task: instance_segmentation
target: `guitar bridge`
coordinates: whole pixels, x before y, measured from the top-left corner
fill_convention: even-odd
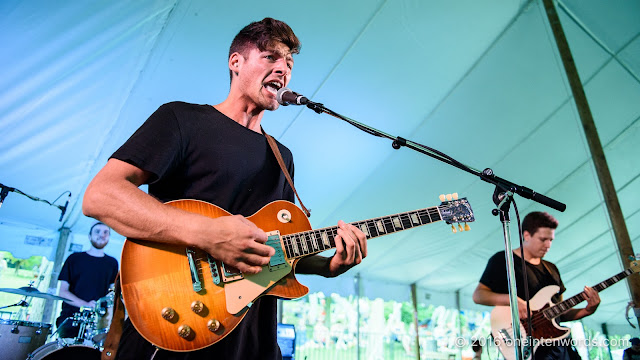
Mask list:
[[[211,255],[207,254],[207,258],[209,265],[210,271],[215,285],[219,285],[221,281],[221,279],[217,263],[211,256]]]
[[[186,253],[188,260],[191,278],[193,290],[196,292],[202,291],[202,284],[199,277],[199,273],[198,268],[196,264],[195,257],[195,252],[193,249],[187,248]]]

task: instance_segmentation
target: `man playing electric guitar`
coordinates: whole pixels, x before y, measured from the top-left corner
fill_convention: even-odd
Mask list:
[[[109,160],[88,186],[84,197],[83,210],[86,215],[99,219],[125,237],[167,244],[198,248],[245,274],[259,273],[274,254],[274,248],[267,245],[267,234],[246,218],[274,200],[294,201],[294,194],[278,164],[261,129],[261,121],[265,110],[276,110],[279,105],[276,99],[276,92],[290,83],[293,55],[299,53],[300,43],[290,27],[281,21],[266,18],[242,28],[231,44],[228,61],[231,80],[229,95],[223,102],[213,106],[174,102],[162,105]],[[276,339],[276,299],[270,296],[260,298],[252,303],[241,323],[221,341],[198,351],[180,353],[157,349],[126,321],[116,359],[280,359],[281,355]],[[335,255],[331,259],[315,255],[301,259],[296,269],[298,273],[308,273],[331,277],[339,275],[360,262],[367,254],[365,233],[341,220],[338,224]],[[214,204],[234,215],[211,218],[162,204],[175,199],[196,199]],[[293,174],[293,156],[287,148],[278,143],[286,168]],[[149,184],[149,196],[137,187],[143,184]]]
[[[560,289],[551,299],[554,304],[562,301],[562,293],[566,291],[557,268],[553,263],[542,259],[550,249],[558,223],[554,217],[545,212],[531,212],[522,220],[523,239],[524,237],[523,248],[527,273],[528,286],[530,298],[534,297],[539,290],[550,285],[557,285]],[[509,306],[508,284],[507,280],[505,252],[501,251],[491,257],[473,294],[474,303],[491,306]],[[599,293],[589,287],[585,287],[584,294],[588,306],[580,309],[571,309],[560,316],[559,321],[568,321],[580,319],[595,312],[600,302]],[[519,248],[514,251],[514,262],[516,285],[518,294],[518,309],[521,319],[528,318],[524,290],[524,283],[522,269],[521,249]],[[569,359],[571,349],[566,340],[562,343],[556,342],[551,345],[538,347],[534,355],[534,359]],[[525,330],[528,328],[524,322]],[[527,335],[523,333],[523,338]]]

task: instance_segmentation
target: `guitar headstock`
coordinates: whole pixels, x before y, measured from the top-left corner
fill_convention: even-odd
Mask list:
[[[633,260],[635,261],[631,261],[630,264],[629,269],[632,270],[633,273],[636,273],[640,271],[640,260]]]
[[[458,193],[452,193],[454,194],[440,195],[441,204],[439,207],[442,218],[447,224],[451,224],[453,233],[458,232],[453,224],[457,222],[459,231],[468,231],[470,229],[467,223],[475,221],[473,211],[467,199],[465,198],[458,199]],[[465,224],[463,229],[461,223]]]

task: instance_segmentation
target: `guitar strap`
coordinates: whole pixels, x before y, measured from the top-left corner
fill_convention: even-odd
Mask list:
[[[541,262],[548,273],[553,279],[558,286],[560,286],[561,282],[559,273],[553,271],[547,263],[547,262],[541,259]]]
[[[296,190],[290,175],[286,167],[285,166],[284,161],[276,143],[275,139],[269,135],[261,128],[262,133],[266,137],[271,149],[275,156],[277,160],[279,165],[283,172],[289,184],[293,190],[295,195],[299,202],[303,210],[307,217],[311,217],[310,211],[305,207],[300,198]]]
[[[121,297],[121,292],[120,275],[118,271],[115,280],[115,289],[112,321],[104,343],[104,348],[101,354],[101,360],[111,360],[115,358],[119,344],[123,329],[125,312],[123,303]]]

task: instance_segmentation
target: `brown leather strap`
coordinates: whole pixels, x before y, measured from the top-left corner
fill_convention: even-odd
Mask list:
[[[275,139],[269,135],[261,128],[262,133],[264,134],[283,172],[301,206],[303,210],[307,217],[310,217],[310,210],[307,209],[302,202],[296,190],[287,168],[285,166],[284,161],[276,143]]]
[[[104,349],[101,354],[101,360],[111,360],[115,359],[116,354],[122,333],[123,329],[125,312],[123,303],[121,299],[121,292],[120,275],[118,271],[115,281],[115,287],[113,315],[112,320],[104,344]]]

